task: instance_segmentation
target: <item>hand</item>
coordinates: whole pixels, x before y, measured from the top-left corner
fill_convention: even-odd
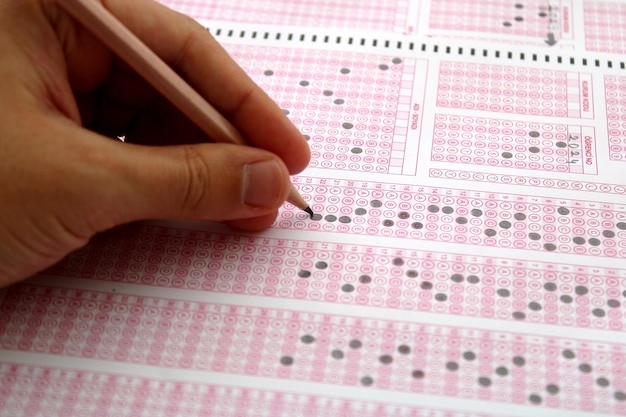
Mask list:
[[[3,0],[0,6],[0,230],[0,287],[30,275],[55,263],[71,251],[84,245],[96,233],[128,222],[149,218],[187,219],[228,221],[233,226],[253,231],[270,227],[289,190],[289,175],[301,171],[309,161],[309,149],[302,136],[270,98],[263,93],[228,56],[203,27],[151,0],[102,0],[106,7],[236,126],[255,147],[208,143],[209,139],[51,0]],[[126,144],[114,138],[125,134]]]

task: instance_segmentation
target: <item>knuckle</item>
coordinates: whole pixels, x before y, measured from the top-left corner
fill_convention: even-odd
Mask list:
[[[197,149],[193,146],[184,146],[184,160],[186,168],[182,203],[184,212],[197,215],[205,206],[212,188],[212,182],[211,171],[206,161]]]

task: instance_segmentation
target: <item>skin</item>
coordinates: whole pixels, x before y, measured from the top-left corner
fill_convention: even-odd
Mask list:
[[[154,218],[222,221],[246,231],[260,231],[271,225],[288,194],[289,176],[305,169],[310,157],[307,143],[274,102],[248,78],[204,28],[188,18],[150,0],[102,0],[103,5],[164,60],[240,130],[254,147],[211,143],[209,139],[91,35],[50,0],[3,0],[0,5],[0,166],[0,287],[20,280],[46,268],[89,241],[94,234],[137,220]],[[125,143],[115,138],[125,134]]]

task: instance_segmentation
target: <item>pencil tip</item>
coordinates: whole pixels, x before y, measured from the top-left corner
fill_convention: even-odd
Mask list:
[[[314,213],[310,207],[308,205],[304,210],[305,212],[309,214],[312,219],[314,215]]]

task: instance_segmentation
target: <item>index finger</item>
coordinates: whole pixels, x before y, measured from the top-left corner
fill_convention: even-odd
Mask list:
[[[102,0],[103,5],[160,57],[167,63],[238,129],[253,146],[260,147],[276,154],[285,162],[291,174],[297,173],[306,167],[309,161],[310,153],[308,145],[301,134],[269,96],[258,87],[230,57],[208,31],[192,19],[173,11],[158,3],[150,0],[135,0],[131,2],[124,0]]]

